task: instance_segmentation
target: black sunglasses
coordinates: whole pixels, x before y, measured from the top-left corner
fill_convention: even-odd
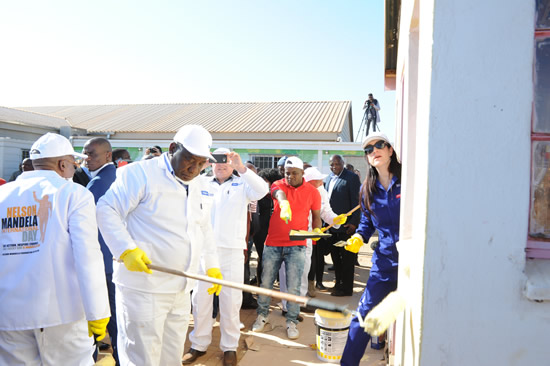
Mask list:
[[[390,145],[390,144],[382,140],[378,140],[374,145],[367,145],[364,149],[364,151],[366,155],[370,155],[374,150],[375,147],[380,150],[381,149],[385,148],[386,146],[389,147]]]

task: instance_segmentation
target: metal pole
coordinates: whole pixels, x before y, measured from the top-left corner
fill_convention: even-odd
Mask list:
[[[286,293],[282,292],[235,282],[213,278],[205,275],[192,274],[187,272],[175,270],[152,264],[147,264],[148,268],[161,272],[179,276],[217,284],[251,293],[277,298],[307,306],[330,311],[339,312],[345,315],[353,313],[347,307],[346,305],[339,305],[334,303]]]

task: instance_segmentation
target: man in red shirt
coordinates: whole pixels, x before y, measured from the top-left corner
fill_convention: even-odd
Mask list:
[[[271,194],[274,201],[274,210],[270,220],[268,235],[266,239],[262,262],[262,276],[261,287],[271,289],[277,276],[281,263],[285,262],[287,287],[287,292],[296,295],[300,295],[300,283],[304,266],[306,246],[306,240],[298,241],[291,241],[289,237],[290,230],[308,230],[309,222],[309,213],[312,213],[312,229],[320,229],[321,225],[320,211],[321,207],[321,197],[317,189],[303,180],[303,163],[298,157],[289,157],[285,163],[285,178],[274,182],[271,187]],[[271,297],[259,295],[257,311],[258,316],[252,328],[253,332],[261,332],[267,322]],[[298,322],[299,304],[293,303],[288,303],[286,317],[287,333],[288,339],[296,339],[300,336],[296,326]]]

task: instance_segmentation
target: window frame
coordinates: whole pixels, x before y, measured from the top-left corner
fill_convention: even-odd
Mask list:
[[[256,167],[259,170],[269,168],[277,168],[277,164],[279,160],[283,155],[260,154],[251,154],[250,153],[249,158]],[[270,158],[272,162],[271,167],[261,167],[256,164],[256,159],[259,158]]]
[[[544,38],[550,38],[550,29],[539,29],[535,28],[533,42],[533,46],[535,49],[533,56],[533,95],[532,110],[530,132],[530,182],[529,205],[529,217],[526,248],[526,258],[546,259],[550,259],[550,238],[535,238],[530,235],[532,212],[534,202],[533,197],[533,176],[535,160],[534,152],[535,142],[546,142],[550,143],[550,132],[535,132],[536,106],[535,100],[536,101],[535,89],[537,73],[536,72],[536,53],[537,41]]]

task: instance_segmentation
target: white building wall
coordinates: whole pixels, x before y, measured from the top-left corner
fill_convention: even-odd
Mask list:
[[[22,151],[30,149],[34,141],[21,140],[17,139],[12,139],[8,137],[0,137],[0,178],[4,178],[7,182],[13,172],[17,171],[22,160]]]
[[[463,0],[418,0],[402,1],[396,95],[404,105],[403,149],[404,171],[402,204],[399,288],[408,296],[407,310],[398,318],[395,365],[543,365],[550,359],[550,303],[529,301],[524,295],[526,262],[525,257],[529,203],[530,155],[534,14],[535,1]],[[414,155],[414,165],[407,160]],[[403,90],[399,84],[404,77]]]

